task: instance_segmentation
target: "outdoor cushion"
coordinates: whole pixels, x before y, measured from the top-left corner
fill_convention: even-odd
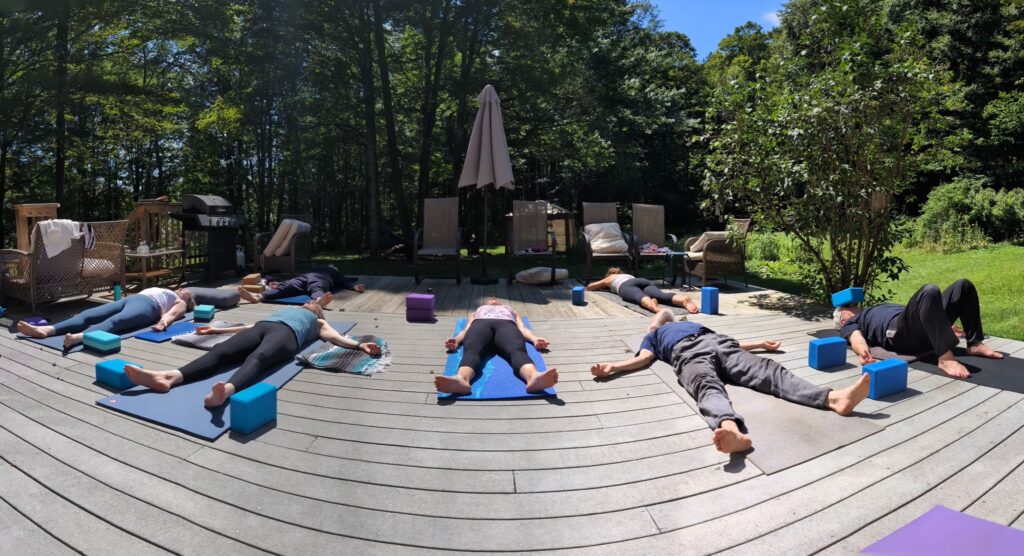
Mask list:
[[[729,232],[723,231],[716,231],[714,232],[704,232],[694,244],[690,246],[690,251],[695,252],[702,252],[709,241],[721,239],[728,239]]]
[[[551,267],[534,267],[521,271],[515,275],[516,281],[526,284],[549,284],[551,277]],[[567,269],[555,269],[555,280],[559,281],[568,279],[569,273]]]
[[[86,258],[83,263],[82,272],[82,277],[87,278],[109,276],[116,272],[115,266],[111,261],[103,259],[96,259]]]
[[[240,296],[237,290],[232,290],[216,288],[190,287],[189,290],[193,296],[195,305],[211,305],[219,309],[227,309],[237,306],[239,302]]]
[[[281,244],[274,253],[275,256],[284,256],[289,254],[292,238],[299,233],[308,233],[311,231],[311,227],[308,223],[296,220],[286,220],[286,222],[291,222],[292,224],[287,235],[285,237]]]
[[[689,260],[694,261],[703,261],[703,251],[697,252],[690,251],[692,252],[687,252],[687,256]]]
[[[595,223],[584,226],[584,233],[589,240],[592,252],[598,254],[618,254],[628,252],[628,245],[623,238],[621,229],[617,223]]]
[[[274,256],[276,252],[284,242],[285,238],[289,235],[293,225],[292,226],[293,220],[287,219],[281,222],[264,251],[263,255],[267,257]]]
[[[437,256],[452,255],[456,254],[456,249],[452,248],[447,248],[434,247],[430,248],[424,248],[419,250],[418,253],[419,255],[430,256]]]

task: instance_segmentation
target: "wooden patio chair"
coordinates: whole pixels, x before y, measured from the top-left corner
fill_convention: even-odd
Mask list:
[[[547,201],[513,201],[512,225],[509,231],[506,248],[508,268],[507,283],[511,285],[514,275],[514,261],[518,258],[531,258],[543,260],[551,269],[551,283],[555,283],[555,259],[557,247],[557,241],[554,232],[548,232]],[[543,246],[545,250],[534,250]]]
[[[308,223],[312,227],[310,214],[297,215],[281,214],[279,218],[278,228],[274,231],[257,233],[254,239],[254,262],[260,272],[265,273],[285,271],[295,274],[298,264],[309,264],[311,260],[313,232],[311,228],[309,232],[297,232],[286,237],[286,245],[280,247],[273,255],[266,252],[268,246],[284,221],[291,220]]]
[[[623,259],[627,261],[629,269],[636,271],[636,258],[633,251],[633,240],[631,235],[623,231],[622,238],[627,247],[624,251],[613,253],[595,253],[592,248],[591,238],[587,233],[585,229],[587,225],[605,223],[618,223],[617,218],[616,203],[599,203],[583,202],[583,221],[580,231],[583,241],[585,252],[585,282],[590,282],[593,259],[609,260]]]
[[[751,219],[731,219],[726,232],[719,232],[717,237],[707,240],[701,251],[697,253],[691,251],[692,247],[699,241],[700,237],[689,237],[684,244],[684,249],[688,252],[686,262],[688,272],[701,278],[702,284],[706,284],[709,278],[721,278],[727,282],[729,276],[743,275],[745,286],[749,286],[745,265],[746,236],[751,223]]]
[[[459,225],[459,197],[448,197],[450,198],[424,199],[424,228],[415,230],[413,257],[415,281],[418,285],[422,279],[419,268],[419,258],[424,257],[434,259],[455,258],[455,279],[457,284],[461,284],[461,229]]]
[[[3,283],[3,295],[29,302],[34,313],[37,304],[56,301],[65,298],[109,291],[115,283],[124,287],[125,275],[124,243],[128,220],[89,223],[94,235],[92,245],[87,248],[85,236],[73,240],[71,246],[52,258],[47,255],[38,223],[33,226],[29,250],[8,249],[0,250],[0,277]]]
[[[658,260],[666,258],[664,253],[647,253],[641,252],[640,247],[645,244],[651,243],[661,247],[669,247],[674,250],[678,248],[678,237],[665,231],[665,217],[663,205],[655,205],[634,203],[632,207],[633,213],[633,244],[637,266],[645,260]]]

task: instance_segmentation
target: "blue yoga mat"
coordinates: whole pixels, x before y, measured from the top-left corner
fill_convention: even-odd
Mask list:
[[[193,333],[196,330],[194,322],[183,321],[179,321],[166,328],[165,330],[159,332],[150,330],[136,334],[134,338],[156,343],[161,343],[170,340],[176,336]]]
[[[100,405],[209,440],[214,440],[230,428],[231,418],[230,402],[212,410],[203,407],[203,399],[217,381],[225,381],[237,370],[237,366],[203,380],[177,386],[165,393],[158,393],[141,386],[97,400]],[[261,382],[280,388],[298,374],[304,368],[294,359],[265,374]],[[356,323],[342,322],[332,322],[331,326],[341,334],[345,334],[354,327]],[[306,353],[317,349],[325,342],[316,340],[306,345],[299,351]]]
[[[310,295],[298,295],[294,296],[269,300],[264,299],[264,303],[278,304],[301,305],[312,299]],[[344,288],[335,288],[331,293],[335,295],[344,290]]]
[[[83,351],[84,347],[81,343],[65,351],[63,343],[63,335],[58,335],[43,339],[38,339],[20,335],[16,335],[17,339],[24,340],[68,354]],[[157,335],[164,334],[152,331],[151,326],[147,326],[136,330],[122,334],[121,335],[122,340],[150,333]],[[189,311],[167,329],[169,330],[179,325],[188,324],[193,320],[193,313]],[[182,332],[168,337],[167,339],[180,334],[186,332]],[[162,340],[149,340],[152,341],[164,341]]]
[[[554,388],[548,388],[538,393],[527,393],[525,387],[525,383],[516,376],[508,362],[492,353],[487,353],[482,357],[483,367],[471,384],[472,393],[467,395],[439,393],[438,398],[450,398],[463,400],[492,400],[557,396]],[[444,376],[455,376],[464,351],[461,345],[457,351],[448,354],[444,372]],[[530,342],[525,342],[527,352],[539,372],[548,370],[541,355]],[[466,327],[467,319],[458,319],[453,335],[457,335]],[[527,318],[523,317],[526,326],[532,329]]]

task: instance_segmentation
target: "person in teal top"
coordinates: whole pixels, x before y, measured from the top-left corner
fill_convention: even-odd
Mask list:
[[[360,350],[374,356],[381,355],[380,347],[375,343],[360,343],[339,333],[324,320],[321,305],[311,300],[300,308],[292,307],[281,310],[267,318],[250,325],[226,328],[197,327],[198,334],[235,334],[231,339],[219,344],[202,356],[179,369],[164,371],[154,371],[131,365],[125,365],[126,374],[134,384],[145,386],[155,391],[165,392],[176,385],[205,378],[217,372],[241,363],[241,367],[226,381],[218,381],[204,400],[205,407],[221,406],[230,396],[254,383],[263,373],[294,358],[304,346],[317,337],[338,346]]]

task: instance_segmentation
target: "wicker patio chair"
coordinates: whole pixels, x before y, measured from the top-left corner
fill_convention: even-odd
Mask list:
[[[282,255],[266,255],[264,251],[276,232],[276,231],[257,233],[254,239],[254,261],[258,269],[264,273],[283,271],[295,273],[299,263],[308,264],[311,260],[313,235],[312,231],[295,233],[290,240],[288,251]],[[280,214],[279,219],[279,224],[285,220],[291,219],[311,224],[311,215],[306,214],[300,215]]]
[[[616,203],[599,203],[583,202],[583,223],[580,229],[585,251],[585,282],[590,282],[593,260],[597,259],[606,260],[626,259],[629,268],[635,271],[636,267],[636,259],[633,249],[633,236],[623,231],[623,239],[628,247],[621,252],[611,253],[594,253],[591,244],[591,239],[585,231],[585,227],[590,224],[609,223],[617,223]]]
[[[5,249],[0,251],[0,274],[2,278],[4,295],[28,302],[34,313],[37,304],[56,301],[68,297],[80,296],[109,291],[114,283],[124,286],[125,272],[124,240],[128,224],[128,220],[89,223],[94,233],[94,243],[87,249],[85,236],[73,240],[70,247],[51,258],[46,253],[38,223],[33,227],[29,250]]]
[[[554,232],[548,232],[547,201],[513,201],[512,224],[508,234],[508,239],[506,247],[508,272],[507,283],[512,284],[514,273],[514,261],[518,258],[527,258],[542,259],[551,269],[551,283],[555,283],[555,261],[557,242]],[[546,247],[545,251],[537,251],[533,249],[540,246]]]
[[[684,244],[684,248],[688,253],[686,263],[688,272],[701,278],[702,284],[706,284],[709,278],[721,278],[727,281],[729,276],[743,275],[745,287],[749,285],[745,267],[746,236],[751,223],[751,219],[731,219],[729,227],[730,237],[722,239],[712,239],[708,241],[701,252],[696,256],[691,251],[691,247],[701,238],[697,237],[688,238]]]
[[[420,274],[419,264],[421,258],[439,259],[454,258],[455,279],[457,284],[461,284],[461,229],[459,225],[459,197],[448,197],[450,198],[424,199],[424,229],[416,229],[414,241],[413,257],[415,281],[418,285],[424,276]]]

